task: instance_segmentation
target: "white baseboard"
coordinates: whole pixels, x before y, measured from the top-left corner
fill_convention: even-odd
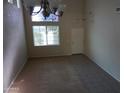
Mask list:
[[[5,92],[6,93],[8,93],[9,90],[12,86],[17,77],[24,67],[27,61],[27,58],[26,60],[20,69],[19,69],[14,78],[11,82],[9,86]]]
[[[114,76],[107,70],[102,66],[94,61],[89,55],[85,54],[84,55],[90,59],[91,61],[92,59],[92,63],[93,62],[103,70],[112,77],[117,81],[120,82],[120,80]]]
[[[66,56],[73,55],[71,53],[69,54],[64,54],[58,55],[54,55],[42,56],[31,56],[27,58],[36,58],[49,57],[57,57],[62,56]]]

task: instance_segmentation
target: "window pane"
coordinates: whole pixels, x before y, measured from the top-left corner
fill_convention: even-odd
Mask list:
[[[44,18],[41,11],[37,14],[35,13],[32,14],[32,21],[43,21],[44,19]],[[35,6],[33,12],[37,12],[41,9],[40,8],[38,5],[36,8]]]
[[[43,15],[42,14],[42,9],[38,14],[34,13],[33,13],[31,17],[32,17],[32,21],[47,21],[52,22],[50,21],[54,22],[58,22],[59,21],[59,17],[53,14],[49,14],[51,15],[45,19]],[[35,6],[33,12],[38,12],[40,10],[40,6]]]
[[[47,40],[48,38],[47,42],[48,40],[48,45],[59,45],[59,27],[57,26],[47,26]]]
[[[46,18],[46,21],[58,22],[59,21],[59,17],[53,14],[50,14],[50,16]]]
[[[34,42],[34,46],[40,46],[47,45],[46,41],[47,43],[46,38],[46,26],[33,26],[33,36]]]

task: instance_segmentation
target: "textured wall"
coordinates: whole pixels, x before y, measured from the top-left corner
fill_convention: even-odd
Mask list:
[[[87,55],[102,68],[116,79],[119,81],[120,79],[120,14],[115,10],[120,6],[119,4],[119,0],[86,0],[86,18],[86,23],[85,40],[85,54]]]
[[[27,50],[26,47],[25,32],[24,28],[23,17],[22,10],[18,8],[14,5],[8,3],[7,0],[4,0],[3,3],[3,7],[4,5],[3,10],[3,75],[4,81],[3,79],[4,85],[3,83],[4,87],[4,92],[6,91],[10,84],[13,80],[15,77],[17,73],[22,67],[25,62],[26,62],[27,58],[27,52],[26,54]]]
[[[32,29],[31,30],[32,26],[30,19],[30,17],[27,13],[26,15],[27,11],[25,12],[26,16],[25,14],[27,21],[26,20],[27,28],[27,37],[28,49],[28,53],[29,57],[33,57],[50,56],[66,55],[70,55],[72,52],[72,38],[74,38],[70,35],[73,34],[70,32],[75,31],[78,33],[79,32],[75,30],[79,30],[82,31],[82,33],[83,33],[83,21],[82,22],[83,14],[83,0],[78,0],[78,3],[77,0],[64,0],[62,1],[65,5],[66,3],[66,8],[64,9],[64,13],[60,21],[60,46],[55,46],[35,47],[33,46]],[[83,42],[83,39],[80,39],[81,42]],[[79,37],[74,37],[76,38],[80,37],[78,36]],[[82,34],[82,36],[84,35]],[[82,50],[81,52],[83,52]]]

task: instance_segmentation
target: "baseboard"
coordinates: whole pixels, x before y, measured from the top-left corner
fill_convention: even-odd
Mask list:
[[[67,53],[69,54],[64,54],[54,55],[42,56],[30,56],[27,58],[36,58],[49,57],[55,57],[64,56],[77,55],[86,55],[83,53],[75,53],[77,54]]]
[[[112,77],[118,82],[120,82],[120,80],[114,77],[110,72],[105,69],[99,64],[98,64],[95,62],[93,61],[95,60],[91,60],[93,59],[88,56],[89,55],[84,54],[85,58],[86,57],[96,64],[98,66],[104,71]]]
[[[74,55],[85,55],[82,53],[77,53],[75,54],[71,54]]]
[[[26,60],[22,66],[16,74],[14,78],[11,82],[9,86],[5,92],[5,93],[9,93],[8,92],[12,86],[15,81],[17,77],[24,67],[27,61],[27,58]]]
[[[49,57],[54,57],[65,56],[69,56],[73,54],[63,54],[61,55],[55,55],[43,56],[31,56],[27,58],[36,58]]]

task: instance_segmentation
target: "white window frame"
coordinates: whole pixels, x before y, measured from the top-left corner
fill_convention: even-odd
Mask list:
[[[32,21],[32,17],[31,15],[32,28],[32,36],[34,36],[33,33],[33,26],[58,26],[59,28],[59,35],[58,40],[59,38],[59,44],[47,45],[49,44],[45,45],[41,45],[42,48],[42,46],[59,46],[60,44],[60,29],[59,22],[55,21]],[[33,39],[33,46],[38,47],[40,47],[40,46],[35,46],[34,43],[34,37],[32,37]],[[46,31],[46,33],[47,33],[47,32]],[[47,42],[48,42],[48,41],[47,40]]]
[[[41,21],[43,22],[32,21],[32,31],[33,45],[34,47],[38,47],[49,46],[60,46],[60,29],[59,22],[49,22],[43,21],[45,22]],[[47,43],[47,45],[35,46],[34,43],[33,30],[33,26],[58,26],[59,28],[59,35],[58,40],[59,38],[59,44],[48,45]],[[46,33],[47,33],[47,32],[46,31]]]

